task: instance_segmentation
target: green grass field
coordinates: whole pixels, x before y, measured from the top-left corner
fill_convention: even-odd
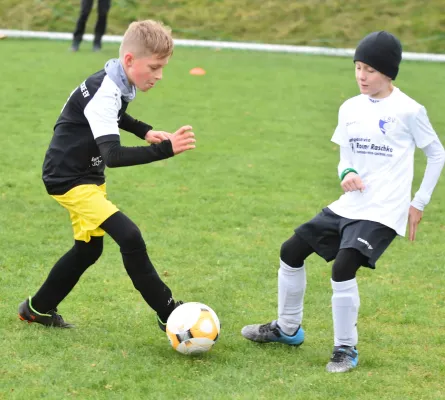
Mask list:
[[[376,271],[360,270],[358,275],[361,303],[359,326],[360,366],[350,374],[330,375],[324,372],[332,347],[330,265],[313,255],[308,259],[308,284],[304,324],[308,339],[300,349],[276,345],[261,346],[244,340],[239,333],[244,324],[269,321],[276,316],[277,273],[280,244],[300,225],[341,194],[337,173],[338,149],[330,141],[341,102],[357,93],[350,59],[177,48],[160,85],[148,94],[140,93],[128,112],[160,129],[172,131],[184,124],[192,124],[197,138],[197,149],[172,159],[145,166],[108,170],[107,177],[109,198],[140,226],[152,260],[178,299],[203,302],[214,308],[223,323],[220,340],[211,352],[199,358],[189,358],[174,352],[125,272],[117,246],[107,237],[103,257],[85,275],[59,309],[65,319],[78,325],[76,330],[61,331],[19,322],[16,312],[18,303],[38,289],[55,261],[73,245],[68,213],[46,194],[41,178],[41,164],[59,111],[73,88],[117,53],[117,46],[107,45],[100,55],[89,51],[70,54],[66,42],[0,41],[2,79],[0,169],[0,399],[332,399],[445,399],[444,257],[445,211],[445,185],[442,178],[424,215],[416,243],[398,238],[380,261]],[[445,132],[443,89],[445,82],[444,65],[404,62],[396,85],[428,108],[430,119],[444,142]],[[421,152],[417,155],[414,188],[419,186],[426,160]],[[196,65],[208,70],[205,76],[192,76],[187,72]],[[121,134],[125,145],[141,144],[130,134]]]

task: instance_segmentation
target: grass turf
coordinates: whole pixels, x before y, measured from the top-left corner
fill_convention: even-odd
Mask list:
[[[416,243],[398,238],[379,262],[375,272],[363,268],[358,274],[361,303],[359,326],[360,365],[352,374],[330,375],[323,371],[332,347],[330,266],[314,255],[308,259],[308,283],[304,324],[307,336],[304,346],[295,349],[280,345],[261,346],[245,341],[239,333],[244,324],[271,321],[276,315],[276,279],[280,244],[300,225],[341,194],[336,171],[339,150],[330,142],[340,103],[357,93],[350,59],[177,48],[159,86],[147,94],[139,93],[128,112],[160,129],[172,131],[181,125],[192,124],[197,136],[197,149],[172,159],[145,166],[107,170],[108,197],[140,226],[152,260],[178,300],[207,302],[218,314],[222,322],[222,334],[215,348],[203,357],[189,358],[174,352],[155,322],[155,316],[131,285],[122,265],[118,247],[106,237],[104,253],[59,308],[65,319],[78,325],[76,330],[60,331],[19,322],[16,313],[18,303],[37,290],[54,262],[73,244],[68,214],[46,194],[40,177],[42,161],[52,133],[53,124],[72,89],[117,54],[117,46],[108,46],[99,54],[83,51],[75,55],[67,52],[68,43],[6,40],[1,43],[3,85],[0,160],[0,320],[0,399],[50,398],[115,399],[328,399],[438,399],[444,397],[445,357],[443,243],[445,227],[444,186],[441,180],[422,221]],[[431,121],[441,137],[445,140],[444,102],[440,88],[445,82],[442,65],[404,62],[396,85],[427,107]],[[416,165],[414,188],[419,186],[426,160],[420,151]],[[208,70],[205,76],[191,76],[187,72],[196,65]],[[122,133],[124,145],[141,144],[132,134]]]

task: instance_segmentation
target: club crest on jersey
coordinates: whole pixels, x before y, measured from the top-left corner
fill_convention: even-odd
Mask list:
[[[388,116],[386,117],[382,117],[379,121],[379,127],[382,133],[386,135],[388,133],[392,132],[396,127],[396,119],[393,117]]]

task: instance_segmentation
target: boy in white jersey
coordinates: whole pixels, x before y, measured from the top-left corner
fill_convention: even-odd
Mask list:
[[[314,252],[328,261],[335,260],[332,269],[332,309],[334,329],[334,347],[332,356],[326,367],[328,372],[345,372],[357,366],[358,362],[357,342],[358,338],[356,326],[360,301],[356,277],[356,273],[360,266],[375,268],[375,263],[397,235],[404,236],[408,222],[410,240],[415,240],[417,228],[422,216],[424,207],[428,204],[445,162],[445,151],[429,121],[425,108],[393,86],[392,80],[397,76],[402,56],[402,49],[399,40],[387,31],[370,33],[359,43],[354,56],[356,78],[361,94],[348,100],[340,107],[337,127],[332,138],[333,142],[340,146],[340,160],[338,171],[344,194],[310,221],[297,228],[294,235],[282,245],[280,255],[280,267],[278,273],[278,320],[262,325],[247,325],[242,330],[242,335],[249,340],[262,343],[277,342],[298,346],[304,342],[304,332],[301,325],[306,284],[305,259]],[[428,160],[422,183],[414,198],[410,202],[415,147],[421,148],[426,155]]]

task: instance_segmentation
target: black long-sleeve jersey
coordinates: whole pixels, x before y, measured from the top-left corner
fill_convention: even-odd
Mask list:
[[[150,125],[134,119],[125,112],[129,103],[125,101],[119,88],[107,74],[105,70],[101,70],[88,78],[73,91],[64,106],[54,128],[54,133],[45,157],[43,165],[43,180],[48,193],[54,195],[64,194],[73,187],[83,184],[103,184],[105,180],[104,170],[106,165],[112,167],[143,164],[174,156],[170,140],[148,146],[136,147],[120,147],[120,137],[119,128],[132,133],[143,139],[148,131],[152,129]]]

